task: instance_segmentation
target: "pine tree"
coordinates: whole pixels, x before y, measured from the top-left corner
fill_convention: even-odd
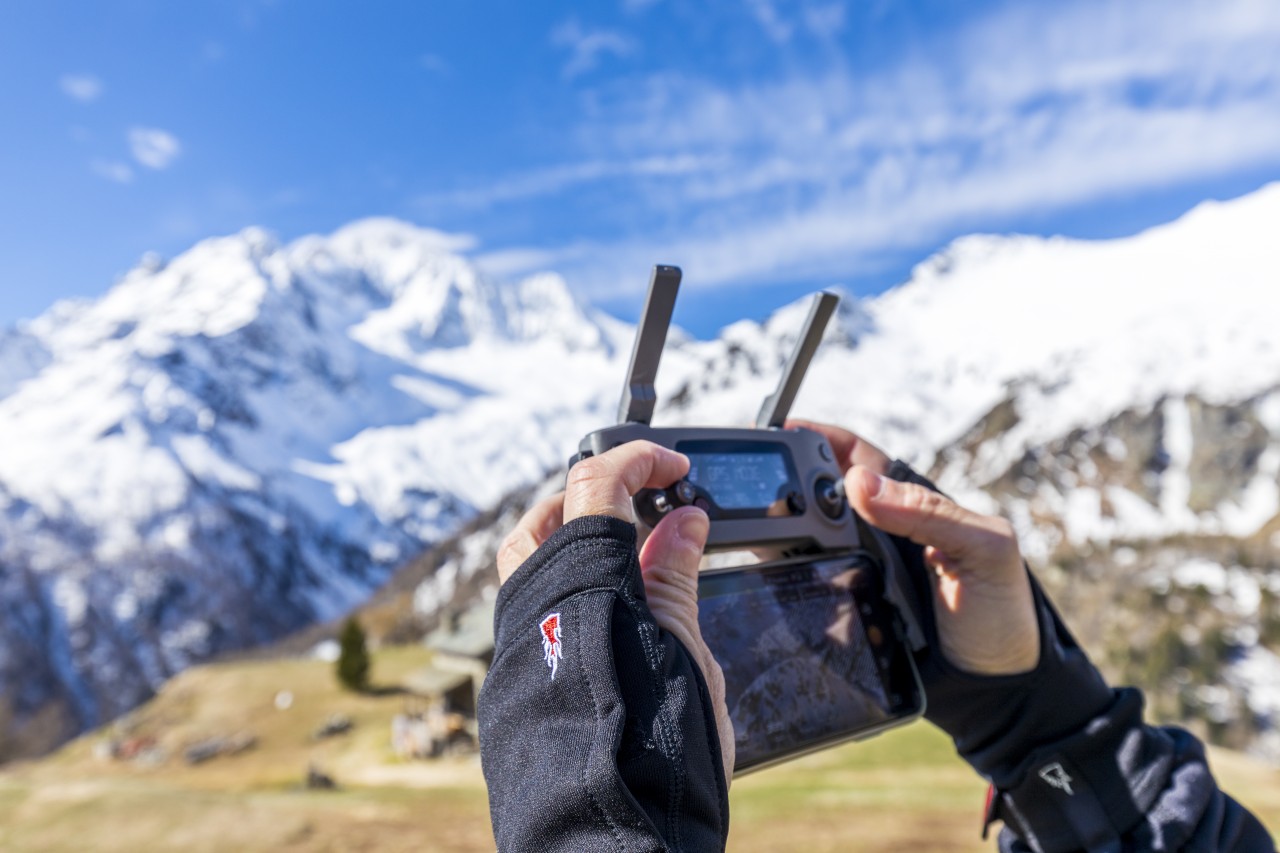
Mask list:
[[[357,692],[365,690],[369,681],[370,659],[366,643],[366,634],[355,617],[349,617],[344,624],[339,640],[340,644],[340,652],[336,665],[336,674],[339,681],[345,688]]]

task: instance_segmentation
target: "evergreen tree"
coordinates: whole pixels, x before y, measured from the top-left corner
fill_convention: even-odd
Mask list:
[[[370,662],[365,633],[356,618],[352,616],[346,620],[339,639],[340,645],[340,652],[336,665],[336,674],[339,681],[345,688],[355,691],[363,691],[368,686]]]

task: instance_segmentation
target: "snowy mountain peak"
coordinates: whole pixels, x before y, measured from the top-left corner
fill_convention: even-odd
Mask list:
[[[559,468],[583,434],[612,422],[633,329],[579,305],[561,277],[547,273],[509,284],[484,277],[463,255],[469,240],[385,218],[280,245],[259,228],[202,242],[166,264],[143,263],[98,301],[62,304],[0,338],[0,446],[21,450],[0,455],[0,688],[23,685],[19,720],[49,703],[68,709],[68,733],[129,706],[189,662],[270,638],[355,605],[405,559],[511,493]],[[845,298],[799,394],[795,414],[844,424],[926,468],[937,458],[944,487],[1022,481],[1017,465],[1057,441],[1070,452],[1103,423],[1137,423],[1130,457],[1130,484],[1083,509],[1072,503],[1069,538],[1117,530],[1250,530],[1276,514],[1280,411],[1268,391],[1280,383],[1280,353],[1271,324],[1280,311],[1279,186],[1241,200],[1199,208],[1180,221],[1121,241],[980,237],[960,240],[917,268],[910,282],[871,300]],[[673,330],[659,376],[660,423],[748,423],[775,384],[811,303],[806,297],[763,321],[735,323],[713,341],[692,341]],[[1243,469],[1247,500],[1226,487],[1188,493],[1188,472],[1212,469],[1194,450],[1231,431],[1214,402],[1247,407],[1251,468]]]

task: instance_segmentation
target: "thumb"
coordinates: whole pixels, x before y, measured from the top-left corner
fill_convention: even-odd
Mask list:
[[[646,596],[650,610],[659,626],[675,636],[684,646],[702,673],[711,701],[725,774],[726,782],[731,779],[735,760],[735,743],[732,724],[725,700],[725,685],[722,671],[705,642],[698,623],[698,571],[710,526],[708,517],[702,510],[692,507],[683,507],[672,512],[661,520],[646,540],[639,556]]]
[[[1002,518],[980,515],[963,508],[942,494],[917,484],[899,482],[875,473],[862,466],[855,466],[846,474],[846,492],[856,512],[872,525],[890,533],[942,552],[958,568],[1009,563],[1021,566],[1012,525]]]
[[[709,519],[702,510],[692,507],[682,507],[664,517],[648,536],[639,555],[646,595],[651,609],[660,625],[675,634],[687,644],[689,634],[697,632],[697,585],[698,569],[709,531]],[[665,624],[673,620],[680,624]]]

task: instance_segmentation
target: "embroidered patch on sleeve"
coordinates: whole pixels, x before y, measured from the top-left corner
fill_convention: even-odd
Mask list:
[[[551,670],[551,677],[553,681],[557,670],[558,662],[563,656],[561,634],[560,612],[549,614],[539,625],[543,646],[545,662]]]
[[[1041,768],[1038,775],[1051,786],[1063,791],[1069,796],[1073,795],[1071,784],[1073,780],[1067,773],[1060,763],[1055,762]]]

